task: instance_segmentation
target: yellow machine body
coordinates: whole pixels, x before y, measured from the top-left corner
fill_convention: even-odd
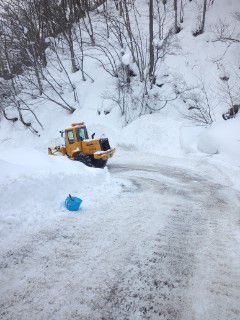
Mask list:
[[[89,139],[86,127],[84,123],[77,123],[61,132],[62,136],[64,135],[65,142],[65,146],[57,146],[54,148],[48,148],[48,153],[51,155],[55,155],[59,154],[66,155],[73,160],[86,159],[87,158],[91,160],[92,166],[103,167],[106,163],[108,159],[112,157],[115,152],[115,149],[111,149],[107,138],[101,139]]]

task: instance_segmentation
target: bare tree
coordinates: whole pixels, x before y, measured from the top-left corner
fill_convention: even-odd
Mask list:
[[[181,29],[178,23],[178,0],[173,0],[174,8],[174,25],[175,33],[179,33],[181,30]]]
[[[193,32],[193,36],[197,36],[203,34],[205,29],[206,16],[207,8],[207,0],[203,0],[202,9],[202,13],[200,19],[200,24],[198,28]],[[212,5],[213,3],[214,2],[210,2],[209,5]]]
[[[153,42],[154,38],[153,19],[154,14],[153,9],[153,0],[150,0],[149,3],[149,77],[151,82],[153,82],[154,76],[153,71],[154,73],[154,44]]]
[[[204,32],[205,24],[206,16],[207,4],[207,0],[203,0],[203,7],[202,20],[200,30],[199,29],[200,34]]]
[[[187,106],[188,110],[184,115],[185,118],[191,121],[195,124],[201,126],[208,126],[212,124],[214,120],[213,117],[214,106],[212,101],[211,100],[207,91],[206,86],[203,80],[204,79],[200,79],[200,85],[197,87],[185,92],[181,93],[182,98],[185,103]]]

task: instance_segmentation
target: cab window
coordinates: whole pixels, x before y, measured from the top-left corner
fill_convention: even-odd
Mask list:
[[[69,143],[72,144],[74,143],[74,136],[73,131],[68,131],[67,134]]]
[[[87,131],[85,127],[81,128],[78,128],[76,132],[77,139],[78,141],[82,141],[88,139],[88,135]]]

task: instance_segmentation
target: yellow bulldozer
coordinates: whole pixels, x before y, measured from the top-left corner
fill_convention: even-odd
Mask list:
[[[72,126],[61,131],[60,132],[65,141],[65,145],[57,146],[53,148],[48,147],[48,154],[53,155],[61,155],[68,156],[72,160],[79,161],[90,167],[104,168],[107,163],[108,159],[112,157],[115,152],[115,149],[111,149],[108,138],[93,139],[95,134],[92,134],[91,139],[89,138],[86,126],[84,122],[80,123],[73,123]]]

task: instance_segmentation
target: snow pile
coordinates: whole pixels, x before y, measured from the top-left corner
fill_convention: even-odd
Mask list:
[[[122,132],[118,140],[119,145],[126,149],[136,149],[144,153],[153,153],[162,155],[166,155],[179,156],[183,154],[179,137],[182,124],[181,122],[173,118],[166,117],[161,114],[153,114],[151,115],[146,115],[134,121],[122,130]]]
[[[219,154],[219,158],[224,159],[229,161],[235,165],[240,165],[240,129],[239,131],[240,123],[240,117],[226,121],[221,121],[214,123],[211,127],[207,129],[200,135],[198,143],[198,149],[202,152],[209,154]]]
[[[103,170],[99,169],[89,168],[78,162],[71,161],[65,157],[50,156],[40,151],[31,149],[16,148],[7,150],[1,148],[0,157],[1,174],[0,177],[0,221],[1,219],[0,231],[3,240],[0,245],[5,248],[11,245],[9,228],[15,233],[17,240],[35,232],[44,225],[51,224],[51,221],[58,221],[68,214],[63,204],[65,199],[69,194],[80,197],[83,201],[82,210],[78,215],[79,217],[90,208],[96,207],[106,200],[116,196],[120,191],[121,186],[119,182],[110,176],[107,168]]]
[[[21,177],[23,171],[25,177],[32,176],[33,173],[40,178],[44,178],[50,174],[66,174],[68,175],[75,174],[83,176],[90,176],[90,177],[95,175],[95,170],[92,170],[81,163],[72,161],[69,161],[67,157],[57,156],[48,156],[47,151],[44,153],[35,149],[27,148],[22,148],[10,148],[6,150],[1,150],[0,161],[4,162],[6,166],[7,170],[5,170],[1,176],[1,178],[8,175],[13,176],[13,174],[15,178]]]
[[[199,151],[210,155],[213,155],[218,153],[218,143],[211,135],[211,131],[209,130],[205,130],[201,135],[198,142],[198,147]]]

